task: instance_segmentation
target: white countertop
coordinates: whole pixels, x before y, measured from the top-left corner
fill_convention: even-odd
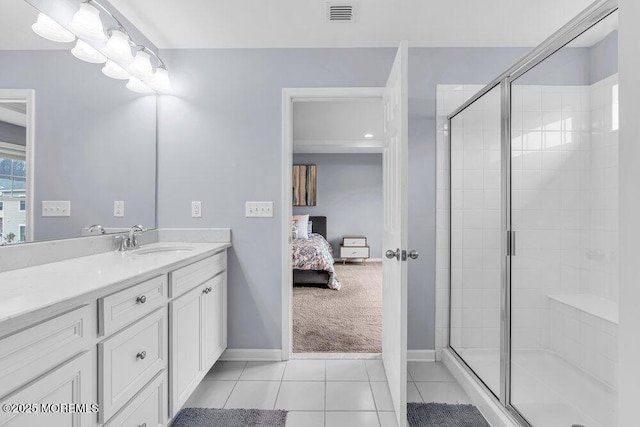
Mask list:
[[[231,243],[201,243],[164,242],[145,245],[142,249],[165,247],[192,247],[192,251],[166,252],[138,255],[133,251],[122,252],[114,251],[0,273],[0,336],[27,324],[37,317],[71,308],[87,301],[107,295],[137,283],[192,263],[229,247]]]

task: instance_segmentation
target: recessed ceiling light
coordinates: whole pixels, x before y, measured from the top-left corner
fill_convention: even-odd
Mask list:
[[[364,136],[364,137],[369,139],[374,137],[374,135],[370,133],[366,133]]]

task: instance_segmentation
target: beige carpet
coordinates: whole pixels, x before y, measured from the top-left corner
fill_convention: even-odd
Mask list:
[[[355,263],[343,265],[336,263],[335,270],[343,287],[337,291],[324,287],[293,286],[293,353],[315,352],[381,353],[382,313],[382,263],[371,262],[363,264]]]

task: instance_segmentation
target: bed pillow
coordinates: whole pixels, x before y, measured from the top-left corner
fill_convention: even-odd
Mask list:
[[[313,231],[312,221],[308,221],[307,232],[308,235],[310,235],[314,232]]]
[[[293,238],[304,239],[309,239],[308,230],[309,214],[306,215],[293,215],[293,221],[296,222],[297,220],[297,232]]]
[[[292,238],[294,239],[298,239],[298,233],[299,225],[299,221],[295,220],[293,220],[292,223]]]

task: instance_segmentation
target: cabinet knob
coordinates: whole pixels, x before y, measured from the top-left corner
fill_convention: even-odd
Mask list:
[[[204,289],[203,292],[203,293],[207,294],[211,292],[212,291],[212,287],[208,287]]]
[[[136,358],[142,360],[146,358],[146,351],[141,351],[143,352],[139,352],[136,356]]]
[[[145,303],[147,299],[145,295],[144,295],[137,297],[136,302],[139,304],[143,304]]]
[[[147,424],[146,423],[142,423],[141,425],[140,423],[138,427],[147,427]]]

